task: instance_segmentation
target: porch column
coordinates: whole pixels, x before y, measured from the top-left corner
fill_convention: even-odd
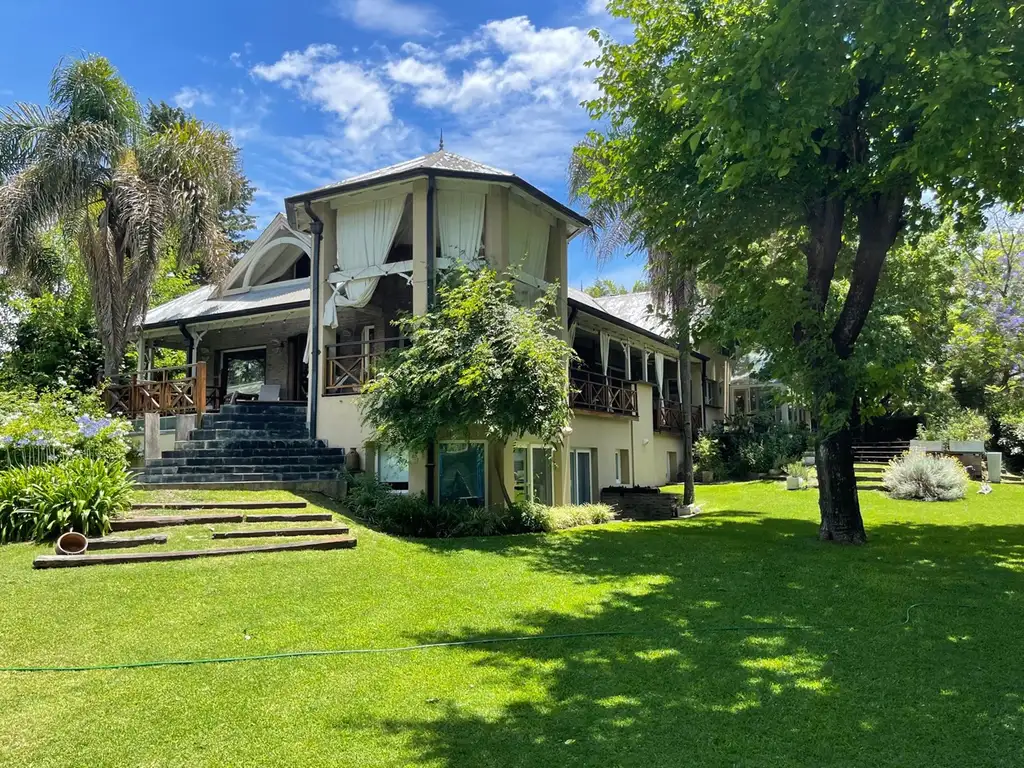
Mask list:
[[[136,342],[137,358],[137,372],[141,373],[146,370],[148,350],[148,343],[144,336],[140,333],[139,337]]]

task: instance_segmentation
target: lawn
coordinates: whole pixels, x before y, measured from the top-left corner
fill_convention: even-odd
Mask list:
[[[768,482],[698,488],[705,513],[697,519],[664,523],[614,524],[543,536],[427,542],[398,540],[356,527],[357,549],[74,570],[31,571],[31,559],[43,549],[26,544],[0,547],[0,666],[85,664],[251,655],[300,650],[378,648],[534,634],[622,633],[388,653],[77,673],[0,673],[0,766],[643,766],[1010,766],[1024,764],[1024,487],[999,486],[992,495],[939,505],[889,501],[876,491],[861,493],[871,543],[855,550],[816,542],[816,492],[787,492]],[[176,549],[210,545],[207,527],[168,529]]]

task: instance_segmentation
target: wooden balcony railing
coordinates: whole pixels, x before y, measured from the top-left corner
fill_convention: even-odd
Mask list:
[[[353,341],[330,345],[325,347],[326,369],[324,391],[326,395],[348,395],[361,393],[362,388],[374,377],[378,361],[385,355],[395,350],[408,346],[409,342],[407,337],[377,338],[369,341]]]
[[[206,363],[200,362],[195,364],[177,367],[145,370],[133,375],[128,379],[110,383],[103,394],[109,412],[131,418],[138,418],[147,413],[156,413],[162,416],[190,414],[203,414],[207,409],[207,378]]]
[[[587,411],[600,412],[636,417],[638,413],[637,398],[637,389],[634,383],[575,368],[570,369],[570,382],[571,388],[570,401],[573,408]]]
[[[656,431],[682,434],[683,428],[683,407],[681,403],[665,401],[659,402],[655,400],[654,411],[654,427]],[[702,408],[698,406],[691,406],[691,423],[694,434],[703,427],[702,418]]]

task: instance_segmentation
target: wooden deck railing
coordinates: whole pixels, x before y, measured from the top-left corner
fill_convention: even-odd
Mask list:
[[[111,382],[104,392],[105,401],[109,412],[131,418],[138,418],[147,413],[156,413],[164,416],[205,413],[207,409],[207,376],[206,363],[200,362],[192,365],[146,370],[132,375],[130,379]]]
[[[663,401],[661,402],[655,401],[654,408],[654,427],[656,431],[682,434],[683,428],[683,404],[676,402]],[[702,418],[702,408],[698,406],[691,406],[691,423],[694,434],[703,427]]]
[[[587,411],[608,413],[635,417],[638,415],[637,390],[635,383],[576,368],[570,368],[570,382],[571,388],[570,401],[573,408]]]
[[[325,395],[348,395],[360,393],[362,389],[375,375],[377,363],[385,355],[396,349],[407,347],[410,340],[406,337],[389,337],[363,341],[353,341],[330,345],[325,347],[326,365],[324,388]]]

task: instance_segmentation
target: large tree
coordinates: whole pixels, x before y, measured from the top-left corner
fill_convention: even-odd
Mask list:
[[[600,146],[613,169],[599,181],[613,194],[636,198],[649,232],[661,232],[673,256],[687,261],[703,253],[709,282],[733,259],[774,237],[777,257],[800,271],[800,291],[792,298],[800,311],[785,333],[792,350],[788,375],[809,382],[816,428],[822,539],[856,544],[866,540],[854,479],[851,421],[855,418],[857,377],[849,373],[890,252],[900,241],[932,228],[941,208],[973,223],[994,199],[1017,203],[1024,195],[1024,98],[1020,72],[1024,62],[1024,15],[1002,0],[894,2],[884,0],[725,0],[711,4],[694,0],[612,0],[611,12],[634,23],[634,39],[624,45],[602,38],[598,82],[603,94],[590,105],[606,127]],[[750,260],[749,282],[768,287],[779,266],[776,260]]]
[[[40,252],[40,235],[56,222],[75,234],[88,276],[107,376],[117,372],[130,338],[146,311],[150,289],[162,256],[172,244],[181,262],[202,261],[208,274],[218,275],[229,263],[230,243],[222,227],[221,213],[236,204],[245,187],[237,151],[227,133],[190,118],[149,124],[133,92],[104,57],[89,56],[59,64],[50,83],[50,105],[19,104],[0,110],[0,269],[17,271],[32,263]]]

